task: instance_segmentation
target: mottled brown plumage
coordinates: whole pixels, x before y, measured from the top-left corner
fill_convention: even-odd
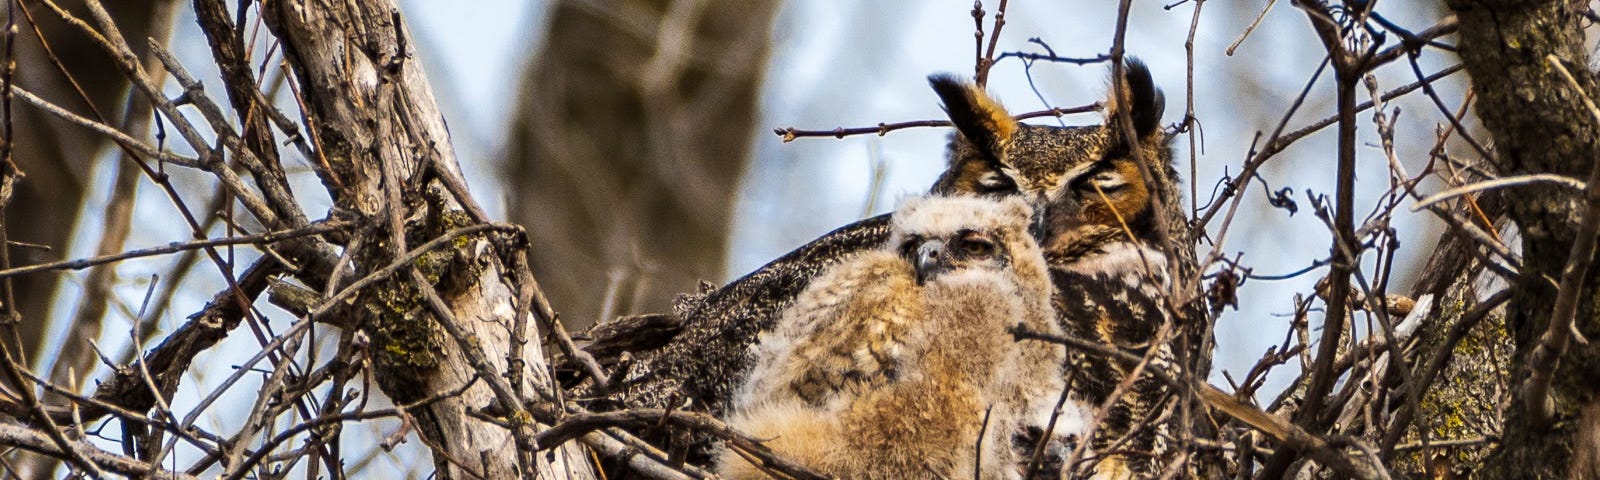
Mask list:
[[[1121,130],[1101,126],[1069,128],[1006,124],[998,120],[1011,118],[996,101],[984,98],[981,91],[944,76],[932,79],[962,137],[952,144],[951,165],[934,189],[985,189],[990,195],[1017,195],[1028,199],[1043,212],[1037,232],[1050,265],[1054,291],[1052,299],[1062,329],[1074,335],[1138,353],[1157,348],[1151,368],[1176,368],[1170,346],[1151,344],[1158,329],[1172,320],[1170,262],[1160,247],[1163,238],[1154,198],[1173,204],[1179,201],[1166,134],[1158,128],[1162,101],[1143,66],[1133,62],[1128,66],[1127,91],[1111,97],[1109,119],[1125,112],[1132,117],[1138,143],[1129,146]],[[1090,444],[1100,451],[1154,452],[1159,449],[1151,415],[1160,408],[1167,388],[1151,374],[1138,377],[1127,394],[1113,402]],[[1097,405],[1107,401],[1117,385],[1131,373],[1132,366],[1098,356],[1073,352],[1067,368],[1080,374],[1072,385],[1074,396]],[[1154,473],[1160,465],[1145,454],[1110,455],[1093,468],[1099,472],[1143,477]],[[1147,179],[1141,171],[1140,156],[1152,175]],[[1129,441],[1116,450],[1110,447],[1126,435]]]
[[[1063,347],[1043,342],[1017,342],[1006,329],[1019,324],[1045,332],[1059,331],[1048,301],[1051,287],[1044,259],[1030,233],[1031,209],[1019,198],[995,200],[970,197],[932,197],[908,201],[894,214],[890,241],[882,247],[853,255],[818,276],[753,348],[754,368],[735,396],[729,424],[765,441],[775,452],[838,478],[889,479],[914,478],[957,478],[1020,479],[1029,451],[1014,449],[1014,439],[1046,425],[1062,383]],[[726,479],[766,478],[736,454],[727,453],[717,462]],[[1057,434],[1081,433],[1087,406],[1073,403]]]
[[[1112,297],[1090,302],[1087,293],[1062,288],[1066,284],[1097,281],[1098,272],[1129,268],[1125,263],[1087,262],[1088,271],[1071,267],[1129,245],[1137,247],[1142,286],[1170,285],[1164,268],[1144,268],[1149,259],[1161,255],[1158,223],[1164,220],[1174,238],[1187,238],[1176,172],[1172,167],[1167,135],[1159,129],[1161,101],[1145,67],[1131,62],[1126,70],[1128,91],[1112,96],[1110,117],[1127,108],[1139,134],[1136,147],[1124,141],[1120,130],[1103,125],[1068,127],[1029,125],[1013,121],[998,104],[982,92],[950,77],[930,77],[959,132],[951,138],[949,167],[932,188],[933,194],[1024,198],[1036,211],[1035,233],[1055,269],[1058,309],[1071,312],[1085,305],[1118,305]],[[633,363],[620,393],[612,396],[626,406],[681,406],[726,416],[737,383],[748,377],[753,360],[748,350],[760,332],[770,330],[779,316],[819,274],[851,255],[880,247],[888,239],[887,214],[839,228],[710,294],[680,312],[685,330],[662,349],[642,353],[640,360]],[[1086,313],[1063,316],[1061,324],[1088,338],[1101,338],[1100,329],[1114,333],[1107,342],[1136,350],[1167,317],[1154,317],[1148,308],[1107,307],[1107,314],[1090,321]],[[1087,398],[1103,398],[1121,373],[1114,373],[1091,386]],[[1178,272],[1193,272],[1192,252],[1180,251],[1179,258],[1158,260],[1175,262]],[[1132,154],[1138,147],[1153,178],[1143,178]],[[1133,418],[1131,404],[1112,412],[1112,419]],[[1090,371],[1120,371],[1125,367],[1096,362]],[[1162,315],[1168,315],[1164,299],[1131,302],[1158,306]],[[1115,320],[1116,328],[1085,328],[1081,323],[1098,324]],[[1156,212],[1152,199],[1161,199],[1167,209]],[[705,445],[702,439],[693,442],[697,450]]]

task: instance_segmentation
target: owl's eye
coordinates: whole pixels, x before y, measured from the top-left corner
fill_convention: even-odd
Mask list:
[[[968,232],[961,237],[959,247],[963,253],[969,256],[982,257],[988,256],[993,254],[995,250],[995,244],[983,234],[975,232]]]
[[[899,251],[902,256],[906,258],[913,258],[918,247],[922,242],[921,238],[916,236],[909,236],[903,244],[899,246]]]
[[[1016,191],[1017,187],[1014,181],[1009,177],[1003,173],[990,171],[985,173],[978,181],[977,189],[979,194],[1011,193]]]
[[[1079,180],[1078,187],[1082,191],[1092,192],[1097,189],[1101,192],[1108,194],[1118,191],[1127,186],[1126,179],[1118,172],[1114,170],[1102,170]]]

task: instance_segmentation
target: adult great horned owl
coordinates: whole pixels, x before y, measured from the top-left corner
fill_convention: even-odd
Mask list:
[[[965,195],[998,198],[1017,196],[1027,201],[1044,220],[1036,234],[1056,269],[1058,290],[1110,284],[1072,281],[1074,275],[1096,276],[1092,271],[1068,268],[1079,260],[1094,260],[1084,266],[1110,272],[1113,264],[1094,259],[1128,238],[1115,235],[1123,225],[1145,247],[1161,241],[1159,223],[1164,218],[1169,236],[1187,238],[1176,172],[1172,167],[1167,135],[1160,130],[1161,101],[1146,68],[1135,61],[1125,66],[1125,88],[1108,101],[1108,118],[1131,117],[1137,134],[1132,142],[1111,125],[1068,127],[1025,125],[1011,119],[999,105],[979,90],[948,77],[929,78],[959,133],[952,137],[948,168],[930,191],[937,195]],[[738,383],[749,376],[754,360],[748,349],[821,273],[854,254],[883,246],[889,237],[889,215],[881,215],[836,229],[677,311],[685,329],[662,349],[647,352],[634,364],[617,397],[624,406],[684,406],[725,417]],[[1142,320],[1116,323],[1089,321],[1090,325],[1106,325],[1117,345],[1137,345],[1164,321],[1144,314],[1101,315],[1097,307],[1091,313],[1062,316],[1063,324],[1078,327],[1074,332],[1086,336],[1083,322],[1091,316]],[[1106,398],[1121,372],[1087,387],[1092,398]],[[1112,411],[1107,424],[1132,425],[1129,404],[1124,404]],[[1178,248],[1177,271],[1193,270],[1192,250]],[[1081,310],[1089,301],[1060,304],[1061,311]],[[1144,158],[1150,177],[1144,177],[1135,158]],[[1089,297],[1080,293],[1053,296],[1054,300]],[[1142,268],[1143,260],[1139,272],[1162,273],[1164,268]],[[1144,278],[1142,285],[1160,285],[1164,282]],[[1159,302],[1126,302],[1122,305],[1154,305]],[[1092,364],[1110,371],[1124,366]],[[704,446],[703,439],[692,442],[697,452]],[[1107,219],[1119,219],[1116,230]]]
[[[664,347],[643,354],[621,395],[623,404],[662,407],[683,393],[695,406],[713,414],[725,413],[735,382],[745,377],[751,364],[747,349],[759,333],[772,327],[779,315],[818,274],[853,253],[876,248],[889,239],[887,213],[838,228],[699,299],[677,313],[685,328]],[[1024,125],[1007,118],[994,118],[1004,110],[981,92],[966,87],[948,77],[930,78],[959,133],[951,138],[949,167],[930,191],[939,195],[1023,196],[1038,212],[1050,212],[1048,191],[1073,174],[1083,174],[1079,167],[1129,159],[1133,149],[1111,125],[1068,127]],[[1108,119],[1126,112],[1140,125],[1139,148],[1146,152],[1154,178],[1141,183],[1151,198],[1162,198],[1167,209],[1141,218],[1169,217],[1168,225],[1181,228],[1186,225],[1179,200],[1177,177],[1170,163],[1166,136],[1159,131],[1160,100],[1145,66],[1131,60],[1125,70],[1127,90],[1109,101]],[[1148,224],[1135,222],[1136,233],[1143,235]]]
[[[977,471],[986,479],[1021,478],[1031,450],[1017,449],[1018,441],[1048,423],[1062,383],[1060,366],[1066,360],[1062,346],[1036,341],[1017,342],[1007,329],[1018,324],[1048,332],[1059,331],[1048,300],[1051,286],[1043,256],[1028,230],[1033,216],[1026,202],[1014,197],[998,201],[973,197],[929,197],[906,202],[893,214],[889,241],[881,247],[853,255],[817,276],[752,349],[755,365],[735,397],[730,424],[766,442],[775,452],[830,475],[852,479],[969,478]],[[724,453],[718,464],[725,477],[739,479],[767,478],[736,454]],[[1069,408],[1068,419],[1058,422],[1057,434],[1073,433],[1086,423],[1087,408]]]
[[[1170,259],[1160,246],[1166,241],[1161,222],[1168,221],[1168,228],[1184,225],[1181,214],[1166,218],[1174,209],[1159,210],[1157,198],[1170,207],[1180,202],[1166,134],[1159,127],[1162,99],[1143,66],[1132,62],[1126,79],[1131,88],[1111,100],[1113,112],[1127,108],[1138,141],[1130,145],[1120,130],[1101,127],[1055,128],[1020,124],[981,91],[948,77],[935,77],[932,82],[965,141],[952,146],[952,165],[934,188],[975,189],[994,195],[1022,195],[1043,212],[1039,239],[1050,266],[1054,292],[1052,302],[1065,332],[1140,354],[1152,353],[1150,368],[1177,369],[1171,343],[1156,343],[1156,332],[1185,307],[1172,305],[1170,264],[1192,271],[1192,259]],[[1075,352],[1068,368],[1079,373],[1071,387],[1080,398],[1098,404],[1112,401],[1090,445],[1098,450],[1128,452],[1109,456],[1098,471],[1122,471],[1142,477],[1155,473],[1157,434],[1153,417],[1164,403],[1165,385],[1148,372],[1136,378],[1122,397],[1110,398],[1117,386],[1132,374],[1133,365]]]

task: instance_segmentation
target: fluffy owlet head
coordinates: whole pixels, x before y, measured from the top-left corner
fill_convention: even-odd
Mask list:
[[[999,271],[1011,266],[1014,258],[1023,255],[1040,255],[1029,231],[1034,222],[1034,212],[1025,201],[1015,196],[996,199],[965,196],[948,197],[930,196],[903,200],[892,219],[889,245],[914,267],[919,285],[944,273],[954,271]]]
[[[947,75],[930,76],[930,83],[943,102],[957,133],[950,144],[950,165],[931,191],[941,195],[1022,196],[1044,217],[1039,237],[1048,252],[1077,249],[1106,242],[1107,237],[1130,232],[1135,239],[1145,240],[1156,233],[1150,197],[1176,198],[1178,186],[1166,135],[1159,126],[1164,100],[1143,63],[1130,59],[1124,70],[1123,89],[1107,99],[1107,121],[1104,125],[1061,127],[1023,124],[1014,120],[999,103],[978,88]],[[1137,141],[1129,143],[1116,121],[1124,113],[1132,119]],[[1154,179],[1144,179],[1134,153],[1138,148]]]

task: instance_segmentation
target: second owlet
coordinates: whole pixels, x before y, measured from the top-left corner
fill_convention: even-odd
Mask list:
[[[1021,478],[1031,456],[1029,448],[1050,417],[1061,389],[1064,348],[1035,340],[1019,342],[1006,329],[1021,324],[1036,331],[1060,332],[1050,301],[1052,287],[1046,262],[1029,231],[1034,216],[1021,198],[927,197],[904,202],[890,220],[890,239],[884,247],[861,252],[822,272],[752,349],[755,367],[735,393],[729,424],[757,438],[784,457],[837,478],[885,479],[920,478]],[[718,461],[720,473],[732,479],[767,478],[762,472],[733,452],[722,452]],[[1059,440],[1080,430],[1090,415],[1086,405],[1068,404],[1053,430]]]

